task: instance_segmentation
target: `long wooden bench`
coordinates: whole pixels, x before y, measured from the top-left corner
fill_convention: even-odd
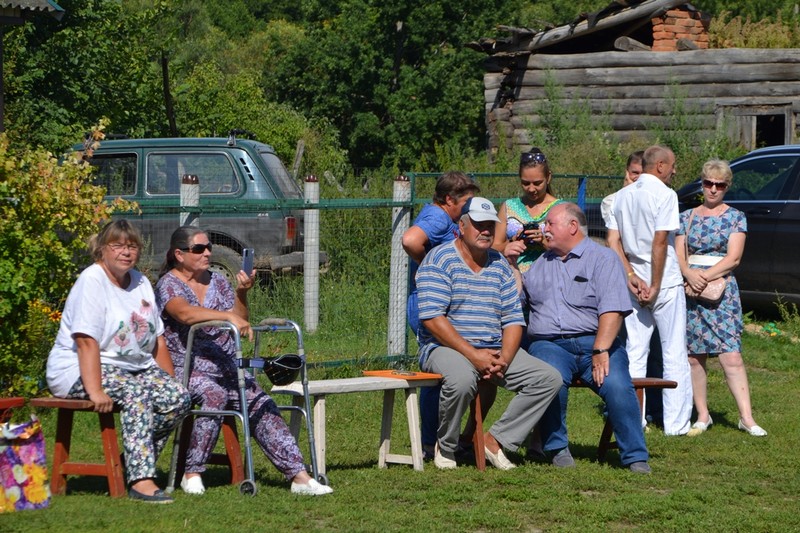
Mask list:
[[[417,387],[436,386],[440,380],[409,380],[379,377],[359,377],[353,378],[309,381],[309,394],[312,398],[314,435],[319,474],[326,474],[326,408],[325,399],[326,395],[375,391],[384,391],[384,397],[379,452],[379,467],[386,467],[387,463],[412,464],[415,470],[423,470],[423,464],[419,423],[419,407],[417,397]],[[406,406],[412,456],[390,453],[390,446],[395,390],[404,390],[406,395]],[[477,394],[470,407],[470,416],[474,418],[476,430],[473,439],[476,465],[479,470],[485,470],[483,427],[479,398]],[[643,408],[644,390],[648,388],[676,388],[677,382],[658,378],[633,378],[633,384],[641,409]],[[617,449],[617,443],[612,441],[613,429],[610,420],[606,419],[598,445],[597,457],[599,461],[604,462],[609,449]],[[289,385],[272,389],[272,394],[288,394],[292,396],[294,405],[303,406],[303,391],[300,381]],[[299,414],[292,412],[290,425],[295,436],[299,433]],[[582,380],[574,380],[571,387],[589,387]]]
[[[438,385],[439,379],[423,379],[409,380],[398,378],[392,378],[367,376],[354,378],[338,379],[314,380],[308,382],[308,391],[312,399],[314,436],[318,471],[321,475],[326,473],[326,395],[380,391],[384,392],[380,437],[378,465],[383,468],[389,463],[410,464],[416,470],[423,470],[423,456],[421,444],[420,421],[417,388]],[[408,425],[410,437],[411,456],[391,453],[390,448],[395,394],[397,390],[404,390]],[[286,386],[276,386],[271,389],[271,394],[287,394],[292,396],[293,405],[303,406],[303,385],[298,381]],[[290,426],[296,437],[299,431],[299,414],[294,410],[291,414]]]
[[[481,415],[479,395],[477,394],[470,407],[470,415],[474,420],[476,429],[473,438],[473,446],[475,450],[476,467],[482,472],[485,468],[484,444],[483,431],[483,421]],[[658,378],[645,378],[632,378],[635,392],[639,403],[640,411],[643,411],[644,390],[650,388],[660,389],[677,387],[677,382]],[[601,462],[605,461],[608,450],[618,448],[616,441],[612,441],[613,429],[610,419],[606,418],[597,449],[597,459]],[[589,388],[588,384],[579,379],[574,379],[570,386],[580,388]]]

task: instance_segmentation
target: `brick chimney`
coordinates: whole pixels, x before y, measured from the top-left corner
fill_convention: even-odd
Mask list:
[[[700,49],[707,49],[709,44],[708,30],[710,22],[710,17],[698,11],[688,9],[685,5],[667,11],[663,16],[652,19],[653,31],[653,51],[676,51],[678,48],[677,44],[679,39],[684,39],[690,41]]]

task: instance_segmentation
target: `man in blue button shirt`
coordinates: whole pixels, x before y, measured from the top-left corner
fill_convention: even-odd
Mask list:
[[[552,208],[546,219],[544,227],[547,250],[521,278],[521,304],[529,309],[528,335],[533,340],[528,352],[558,369],[564,381],[559,394],[541,418],[540,427],[544,450],[550,455],[555,466],[570,467],[575,465],[568,446],[566,416],[569,384],[578,376],[605,401],[620,451],[621,463],[636,473],[650,473],[638,402],[628,369],[628,359],[624,345],[616,339],[624,317],[632,311],[621,261],[612,250],[596,243],[587,237],[587,224],[585,215],[576,204],[564,203]]]

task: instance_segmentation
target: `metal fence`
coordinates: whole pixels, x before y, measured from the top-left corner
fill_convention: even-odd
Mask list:
[[[392,356],[409,354],[409,342],[406,315],[409,263],[402,246],[402,236],[423,204],[431,201],[438,173],[410,173],[394,178],[370,178],[369,183],[353,177],[334,184],[309,176],[304,181],[304,198],[291,200],[266,200],[260,203],[260,210],[281,209],[303,212],[303,239],[298,238],[296,252],[303,251],[303,328],[310,333],[316,332],[325,318],[319,311],[322,307],[329,317],[338,313],[365,314],[353,318],[353,322],[373,326],[378,322],[385,324],[386,354]],[[554,175],[551,184],[556,197],[577,202],[581,207],[598,201],[621,186],[622,178],[618,176]],[[470,173],[481,189],[481,195],[490,199],[498,206],[507,199],[519,195],[520,187],[517,173]],[[327,255],[328,276],[332,275],[351,288],[364,285],[363,306],[342,301],[336,289],[321,290],[320,253]],[[181,214],[190,213],[196,224],[205,229],[204,222],[225,214],[212,207],[181,206]],[[372,286],[376,283],[380,284],[377,295]],[[239,215],[251,206],[237,210]],[[154,238],[169,239],[167,235]]]

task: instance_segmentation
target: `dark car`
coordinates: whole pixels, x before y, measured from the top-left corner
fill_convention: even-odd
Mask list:
[[[758,149],[732,161],[733,182],[724,199],[725,203],[744,212],[747,218],[748,230],[744,254],[735,274],[738,281],[743,301],[750,307],[761,307],[776,300],[776,292],[784,301],[800,304],[800,145],[786,145]],[[699,205],[702,200],[701,184],[699,179],[677,190],[682,210]]]
[[[282,207],[286,202],[302,202],[302,191],[287,171],[271,146],[253,140],[238,139],[233,135],[226,138],[177,138],[104,140],[89,161],[97,169],[95,183],[106,187],[109,199],[119,197],[137,202],[141,212],[122,214],[142,230],[146,245],[140,264],[143,269],[153,271],[163,261],[171,233],[179,224],[182,210],[180,196],[181,182],[187,178],[199,182],[199,226],[206,231],[213,245],[212,269],[231,277],[242,267],[242,249],[251,248],[255,249],[255,268],[262,272],[282,272],[301,268],[303,264],[303,210]],[[321,261],[325,262],[326,254],[320,253]]]

